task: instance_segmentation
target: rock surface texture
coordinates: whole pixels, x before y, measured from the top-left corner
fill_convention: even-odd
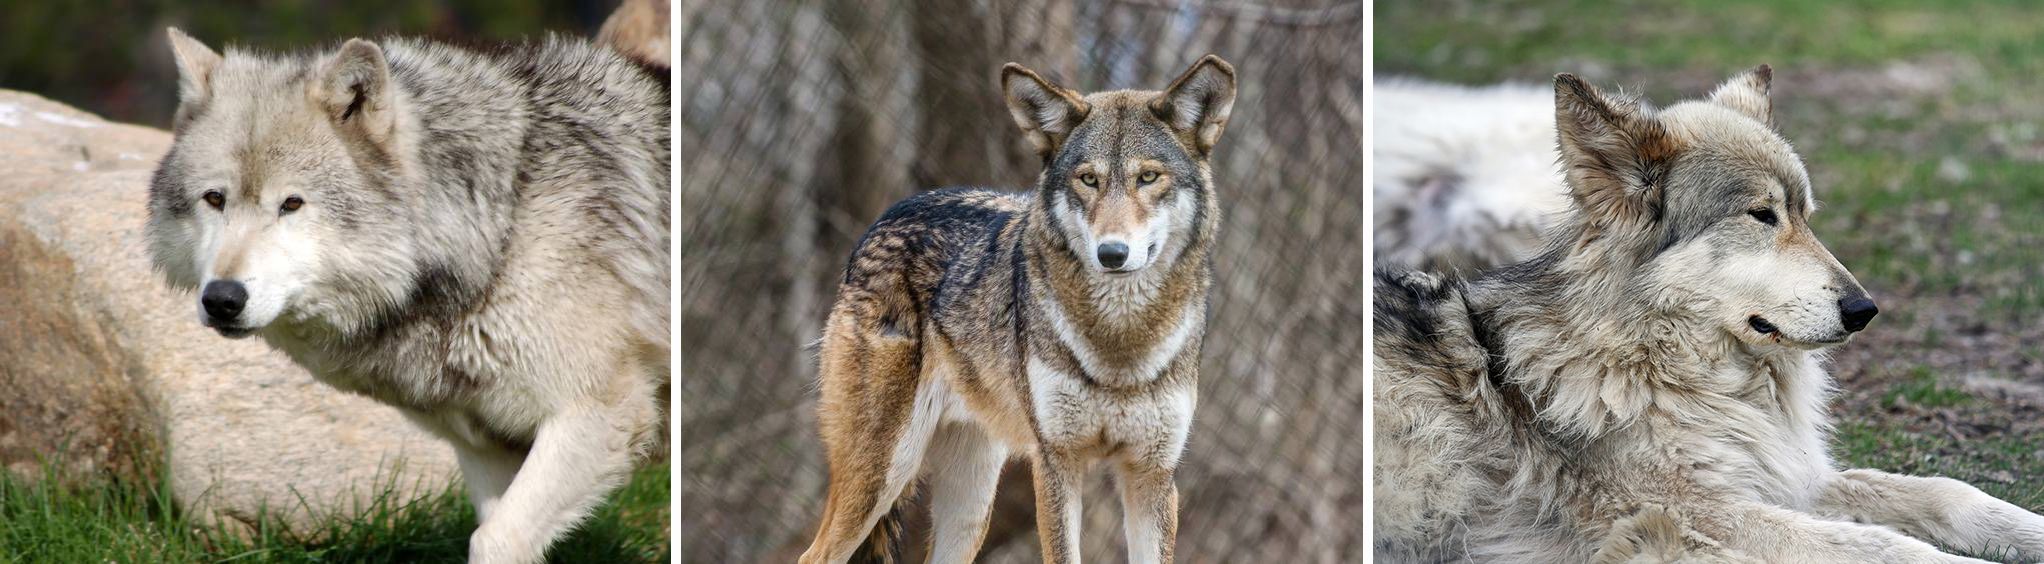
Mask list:
[[[262,508],[295,524],[353,510],[392,484],[400,497],[439,492],[456,476],[451,449],[416,427],[391,407],[329,388],[258,340],[227,340],[198,324],[194,297],[168,289],[150,266],[143,233],[149,178],[172,138],[167,132],[105,120],[30,94],[0,90],[0,465],[32,477],[47,460],[68,474],[133,471],[163,460],[178,504],[200,518],[227,524],[251,522]]]

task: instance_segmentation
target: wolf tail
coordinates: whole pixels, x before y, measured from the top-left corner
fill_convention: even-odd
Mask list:
[[[903,518],[912,498],[909,492],[904,491],[896,500],[871,530],[863,544],[853,554],[848,562],[856,564],[898,564],[902,561],[905,532]]]

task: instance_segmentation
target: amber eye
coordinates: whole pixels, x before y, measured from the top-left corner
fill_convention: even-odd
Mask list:
[[[285,199],[280,208],[282,213],[285,214],[296,211],[302,207],[304,202],[300,197],[294,196],[290,196]]]
[[[1098,188],[1098,179],[1093,173],[1083,173],[1078,177],[1081,183],[1089,187]]]
[[[1150,184],[1155,182],[1159,179],[1161,175],[1154,171],[1147,171],[1142,173],[1138,177],[1138,181],[1143,184]]]
[[[224,208],[224,196],[218,189],[205,192],[202,196],[202,200],[213,209],[220,210]]]

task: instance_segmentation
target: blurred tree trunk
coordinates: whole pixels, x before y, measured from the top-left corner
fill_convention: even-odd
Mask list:
[[[999,71],[1006,62],[1018,62],[1070,88],[1083,89],[1076,81],[1077,65],[1072,0],[1028,1],[998,0],[982,4],[940,0],[913,0],[916,13],[932,15],[913,21],[914,39],[924,78],[915,103],[924,116],[941,116],[925,122],[919,138],[923,150],[916,160],[913,177],[924,187],[970,185],[1017,189],[1029,186],[1038,172],[1040,162],[1016,133],[999,86]],[[968,18],[949,13],[959,10],[982,10]]]

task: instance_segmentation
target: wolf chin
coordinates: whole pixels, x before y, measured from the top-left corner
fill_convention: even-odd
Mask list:
[[[802,562],[844,562],[855,556],[889,559],[896,505],[919,475],[927,479],[932,511],[931,562],[970,562],[983,540],[1002,464],[1014,453],[1032,462],[1042,554],[1045,562],[1077,562],[1081,483],[1092,464],[1107,460],[1117,473],[1130,561],[1169,562],[1175,542],[1177,495],[1172,479],[1190,429],[1211,267],[1210,254],[1220,217],[1208,160],[1227,122],[1234,98],[1234,70],[1221,59],[1208,55],[1163,91],[1112,91],[1080,96],[1014,63],[1004,68],[1001,81],[1012,116],[1044,162],[1033,193],[938,189],[894,204],[864,235],[850,258],[821,340],[819,420],[831,477],[821,525]]]
[[[1832,390],[1820,350],[1844,342],[1879,311],[1870,297],[1809,229],[1816,206],[1801,159],[1772,127],[1769,68],[1763,66],[1720,85],[1707,99],[1656,110],[1628,97],[1607,95],[1569,74],[1556,76],[1554,104],[1561,162],[1573,209],[1534,258],[1462,281],[1388,271],[1377,272],[1374,306],[1374,550],[1380,561],[1621,562],[1646,561],[1834,562],[1974,562],[1938,548],[2044,556],[2044,518],[1954,480],[1838,468],[1829,457],[1826,403]]]
[[[354,40],[321,54],[273,55],[231,49],[223,56],[173,28],[169,33],[180,73],[174,142],[151,183],[147,231],[154,264],[173,288],[195,292],[196,319],[227,337],[258,336],[330,385],[385,401],[452,444],[481,521],[469,544],[474,562],[533,562],[626,478],[635,461],[661,442],[669,364],[669,95],[664,74],[581,41],[556,38],[484,53],[406,39]]]

